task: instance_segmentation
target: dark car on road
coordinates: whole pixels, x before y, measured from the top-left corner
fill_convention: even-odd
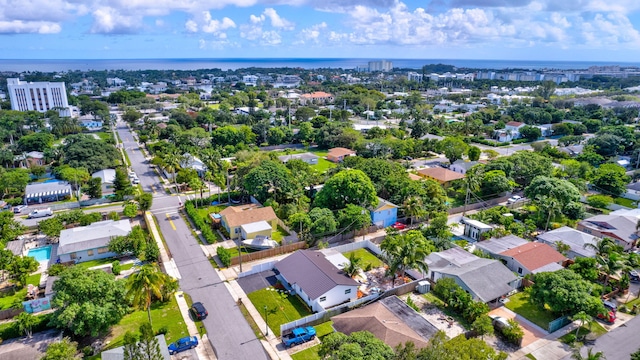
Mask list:
[[[200,302],[196,302],[192,304],[191,309],[194,315],[197,320],[201,320],[205,319],[208,315],[208,311],[205,309],[204,305]]]
[[[180,339],[173,343],[168,346],[168,350],[171,355],[190,349],[196,348],[198,345],[198,339],[194,336],[189,336]]]

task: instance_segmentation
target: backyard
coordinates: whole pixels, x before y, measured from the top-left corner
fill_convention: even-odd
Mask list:
[[[20,304],[24,301],[27,294],[27,287],[25,286],[24,288],[17,290],[11,290],[7,293],[3,293],[0,299],[0,310],[5,310],[14,307],[14,304]],[[32,285],[39,286],[41,277],[41,273],[30,275],[27,279],[27,283]]]
[[[283,291],[279,291],[271,287],[263,289],[248,294],[249,299],[260,313],[276,336],[280,336],[280,325],[311,315],[311,313],[306,304],[301,301],[297,296],[289,295]]]
[[[362,268],[365,269],[369,268],[370,269],[376,268],[384,266],[384,263],[370,251],[365,248],[361,248],[356,250],[344,253],[343,255],[348,258],[353,254],[358,258],[360,258],[362,262]]]
[[[522,316],[542,328],[546,330],[549,323],[558,317],[546,309],[542,309],[536,305],[530,302],[529,295],[525,292],[520,292],[508,298],[510,300],[505,303],[505,307]]]

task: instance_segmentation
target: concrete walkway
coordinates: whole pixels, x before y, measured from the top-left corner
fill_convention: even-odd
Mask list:
[[[159,249],[160,255],[160,259],[162,263],[164,269],[167,274],[175,279],[181,279],[181,276],[177,267],[175,263],[166,250],[164,244],[156,226],[156,224],[153,218],[153,214],[147,210],[144,215],[147,226],[153,238],[156,242]]]
[[[576,330],[577,324],[575,323],[571,323],[549,335],[526,346],[511,354],[508,359],[513,360],[527,360],[526,354],[532,354],[536,359],[553,360],[560,360],[571,354],[572,349],[569,345],[559,342],[558,339],[568,333]]]

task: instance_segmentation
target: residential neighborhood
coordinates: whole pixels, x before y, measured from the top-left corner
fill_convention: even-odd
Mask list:
[[[457,360],[464,350],[488,359],[563,359],[595,349],[609,355],[603,344],[629,343],[614,335],[636,325],[640,292],[640,197],[635,189],[640,176],[637,108],[615,105],[638,98],[636,92],[606,89],[579,99],[568,89],[579,81],[540,82],[526,88],[485,78],[480,72],[466,76],[413,75],[373,62],[368,70],[343,73],[272,70],[268,75],[257,70],[165,73],[109,72],[109,81],[96,71],[51,74],[50,82],[37,81],[28,74],[9,74],[34,89],[69,84],[68,112],[49,109],[0,110],[2,210],[0,214],[0,359],[41,344],[56,344],[78,358],[128,359],[131,353],[152,355],[154,359],[340,359],[340,344],[357,346],[360,354],[376,347],[384,359],[394,359],[403,351],[417,359],[430,358],[445,348]],[[608,107],[587,102],[603,97],[611,100]],[[491,99],[510,93],[522,96],[496,102]],[[466,87],[442,86],[448,78]],[[622,79],[612,77],[607,84],[623,85]],[[31,357],[46,356],[48,345]]]

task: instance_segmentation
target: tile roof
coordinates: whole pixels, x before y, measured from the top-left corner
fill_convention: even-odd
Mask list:
[[[507,126],[518,127],[524,125],[524,123],[515,121],[510,121],[505,124]]]
[[[240,206],[231,206],[224,209],[219,213],[229,227],[235,227],[264,220],[268,222],[277,218],[277,217],[271,206],[258,208],[259,207],[242,205]]]
[[[369,305],[335,316],[331,319],[335,330],[348,335],[358,331],[368,331],[388,345],[392,347],[403,344],[409,341],[413,342],[418,349],[428,346],[428,340],[437,332],[437,328],[414,311],[396,296],[392,296]]]
[[[312,300],[318,298],[338,285],[354,286],[356,287],[360,284],[346,275],[329,261],[325,257],[321,252],[309,250],[299,250],[276,263],[275,267],[279,272],[289,283],[298,285]]]
[[[332,156],[337,157],[349,155],[357,153],[355,151],[347,148],[340,147],[336,147],[336,148],[329,149],[328,154],[328,156]]]
[[[520,246],[504,251],[500,255],[514,258],[516,260],[530,271],[535,271],[535,270],[552,263],[557,263],[566,260],[566,257],[547,244],[536,242],[529,242]]]
[[[426,177],[430,177],[442,182],[447,182],[455,180],[463,179],[465,176],[462,174],[440,167],[435,167],[431,168],[427,168],[418,170],[418,174],[424,175]]]

